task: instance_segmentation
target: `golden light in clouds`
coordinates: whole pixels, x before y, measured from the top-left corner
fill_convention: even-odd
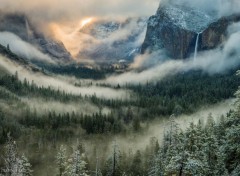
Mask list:
[[[93,18],[88,18],[81,21],[81,28],[88,24],[92,22]]]
[[[51,33],[54,37],[55,38],[63,43],[66,48],[71,54],[74,58],[75,57],[78,55],[81,45],[80,47],[82,41],[83,42],[87,40],[86,34],[83,34],[79,32],[82,28],[93,21],[93,18],[85,18],[79,22],[71,23],[62,23],[64,24],[58,23],[53,23],[49,24],[49,28],[51,32]]]

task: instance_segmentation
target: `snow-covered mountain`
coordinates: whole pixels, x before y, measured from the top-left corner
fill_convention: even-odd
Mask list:
[[[89,35],[94,38],[95,42],[89,47],[85,48],[80,51],[78,56],[79,58],[83,57],[90,58],[97,61],[108,61],[125,60],[129,60],[133,59],[135,55],[140,53],[140,49],[145,36],[147,25],[147,18],[130,18],[122,22],[116,21],[98,21],[85,26],[80,32]]]
[[[142,48],[141,53],[148,51],[152,52],[158,50],[164,50],[169,57],[173,58],[180,59],[188,57],[193,54],[197,50],[206,50],[215,48],[222,44],[225,40],[227,36],[227,28],[231,23],[240,21],[240,15],[236,14],[231,16],[217,18],[213,13],[206,12],[201,10],[196,7],[188,7],[185,5],[180,5],[172,4],[166,3],[168,4],[161,4],[156,14],[150,17],[148,21],[148,26],[146,36]]]
[[[206,13],[196,8],[192,8],[185,6],[173,5],[169,5],[167,6],[163,6],[165,7],[160,6],[157,12],[157,14],[161,14],[164,10],[164,18],[177,26],[178,26],[186,30],[192,31],[196,33],[200,33],[201,32],[206,28],[207,28],[209,24],[213,22],[213,21],[217,19],[212,15]],[[150,20],[149,23],[152,23]]]
[[[94,60],[100,62],[115,62],[121,60],[130,60],[134,58],[136,54],[139,54],[145,36],[147,25],[147,18],[141,17],[143,18],[129,18],[125,20],[95,20],[88,24],[84,25],[79,31],[79,35],[88,36],[89,40],[83,42],[79,42],[84,46],[79,46],[80,50],[78,56],[77,54],[77,59],[89,59]],[[14,34],[19,37],[24,41],[34,46],[43,53],[49,55],[52,59],[60,60],[65,62],[69,61],[72,57],[65,47],[63,41],[59,41],[49,36],[47,37],[39,31],[37,26],[34,26],[35,23],[29,20],[27,16],[20,14],[0,14],[0,32],[9,32]],[[88,43],[85,47],[85,42]]]

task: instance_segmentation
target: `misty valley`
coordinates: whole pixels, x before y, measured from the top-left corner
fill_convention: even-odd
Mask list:
[[[93,0],[86,2],[81,0],[43,1],[22,0],[18,2],[3,0],[0,7],[0,176],[240,176],[240,19],[240,2],[233,0],[165,0],[133,0],[129,2],[121,0]]]

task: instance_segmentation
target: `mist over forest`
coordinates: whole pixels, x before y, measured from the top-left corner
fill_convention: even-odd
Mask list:
[[[40,1],[20,0],[16,1],[2,0],[0,7],[0,176],[148,176],[240,176],[240,103],[240,9],[240,1],[236,0],[162,0],[133,0],[129,1],[119,0],[91,0],[86,2],[82,0]]]

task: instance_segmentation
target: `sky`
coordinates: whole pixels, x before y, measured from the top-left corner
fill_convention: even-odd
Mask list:
[[[82,19],[88,17],[111,18],[119,18],[133,16],[149,16],[154,15],[161,1],[171,1],[178,4],[185,4],[207,10],[216,10],[223,14],[239,11],[240,4],[240,0],[49,0],[0,0],[1,5],[0,7],[0,11],[9,12],[18,12],[25,13],[39,22],[43,23],[47,22],[66,21],[72,21]]]
[[[0,0],[1,5],[0,7],[1,11],[16,12],[23,12],[34,18],[39,20],[41,22],[48,22],[72,20],[89,17],[106,17],[111,18],[109,17],[138,16],[149,16],[155,13],[158,6],[160,0],[108,0],[47,0]]]

